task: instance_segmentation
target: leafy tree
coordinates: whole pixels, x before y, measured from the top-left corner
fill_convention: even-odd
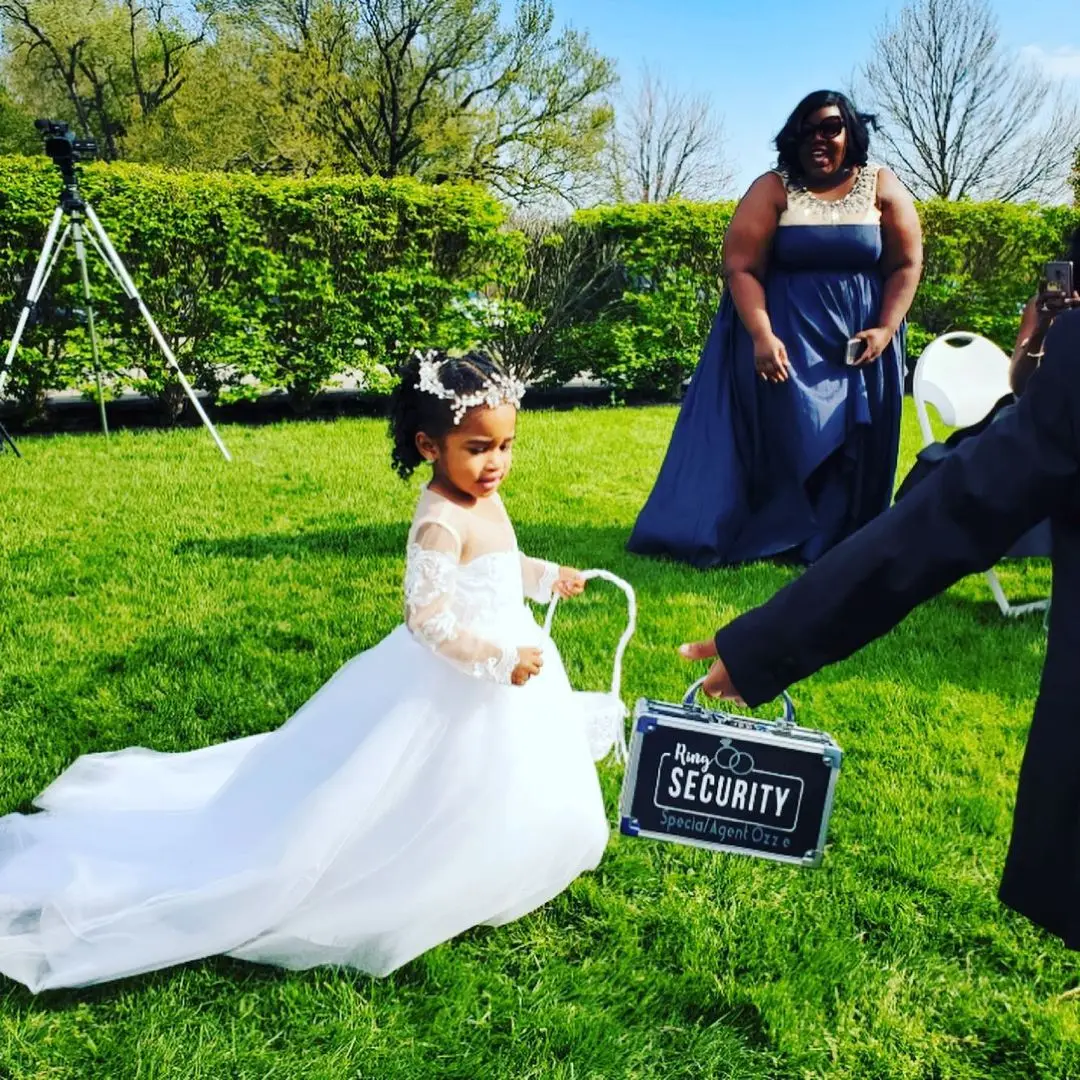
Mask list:
[[[215,10],[200,3],[188,11],[168,0],[93,0],[77,5],[68,0],[0,0],[0,20],[7,53],[7,82],[21,102],[39,114],[56,116],[74,123],[80,131],[96,136],[106,161],[125,157],[125,141],[136,141],[141,127],[170,108],[187,82],[208,39]]]
[[[249,18],[287,60],[282,66],[295,97],[316,104],[310,122],[331,146],[336,166],[368,175],[412,175],[431,181],[465,179],[479,182],[519,202],[563,195],[573,177],[594,170],[613,117],[605,96],[616,80],[612,65],[594,51],[585,36],[573,30],[554,33],[554,12],[548,0],[520,0],[508,25],[502,24],[497,0],[245,0]]]

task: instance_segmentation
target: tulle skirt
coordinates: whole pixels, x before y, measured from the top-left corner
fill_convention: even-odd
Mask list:
[[[587,696],[572,691],[556,649],[522,605],[520,632],[544,646],[545,669],[524,687],[505,687],[473,679],[417,643],[403,626],[343,666],[293,717],[277,730],[176,755],[137,748],[82,756],[34,801],[44,812],[0,817],[0,971],[34,990],[89,985],[219,953],[298,970],[320,964],[348,965],[381,976],[475,924],[503,924],[541,905],[599,862],[609,833],[580,705]]]

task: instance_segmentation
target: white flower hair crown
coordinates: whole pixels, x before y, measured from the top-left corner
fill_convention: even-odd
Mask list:
[[[523,382],[508,375],[483,376],[485,385],[470,393],[460,393],[447,388],[442,382],[441,371],[446,358],[439,358],[439,354],[433,350],[420,357],[418,390],[450,402],[454,425],[459,425],[466,412],[471,408],[483,405],[493,409],[505,404],[519,406],[526,389]]]

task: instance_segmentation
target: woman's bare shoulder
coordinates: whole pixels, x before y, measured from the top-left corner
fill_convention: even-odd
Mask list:
[[[787,189],[782,175],[777,170],[771,170],[758,176],[751,184],[740,201],[740,206],[745,205],[761,210],[770,207],[781,211],[785,208],[787,200]]]

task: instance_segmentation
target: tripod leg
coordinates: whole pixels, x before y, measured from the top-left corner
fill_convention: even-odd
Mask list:
[[[53,215],[22,311],[19,316],[16,328],[5,359],[0,368],[0,397],[9,375],[11,365],[29,317],[40,296],[49,270],[51,270],[50,258],[57,236],[63,215],[63,209],[58,206]]]
[[[197,398],[178,364],[174,355],[157,326],[93,209],[89,204],[85,204],[85,213],[114,271],[131,299],[135,301],[161,351],[177,376],[184,391],[221,452],[227,461],[232,461],[231,456]]]
[[[111,262],[109,257],[99,243],[93,231],[84,232],[84,238],[89,240],[100,257],[122,288],[127,292],[124,282]]]
[[[107,440],[109,433],[106,414],[102,375],[86,258],[83,227],[78,214],[73,214],[71,227],[75,250],[80,269],[83,294],[85,303],[98,396],[99,409],[102,429]]]
[[[0,451],[4,450],[4,444],[8,444],[17,457],[22,457],[21,453],[10,435],[4,426],[0,423]]]
[[[71,224],[69,223],[60,236],[55,246],[52,258],[46,271],[42,283],[42,292],[43,290],[45,281],[51,276],[52,271],[59,259],[65,244],[71,232]]]

